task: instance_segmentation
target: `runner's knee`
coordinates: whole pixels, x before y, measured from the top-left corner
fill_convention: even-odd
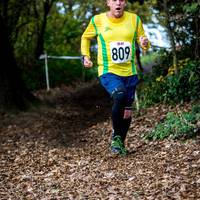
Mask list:
[[[117,90],[113,92],[112,96],[115,103],[117,102],[120,103],[124,103],[126,98],[126,93],[125,89],[117,89]]]

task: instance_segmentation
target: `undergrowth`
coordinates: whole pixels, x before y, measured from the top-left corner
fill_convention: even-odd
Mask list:
[[[200,105],[195,105],[194,107],[193,105],[191,112],[169,112],[166,116],[164,122],[157,124],[154,129],[146,134],[145,134],[144,138],[150,140],[161,140],[165,138],[169,137],[173,139],[183,138],[185,139],[195,137],[200,131]]]

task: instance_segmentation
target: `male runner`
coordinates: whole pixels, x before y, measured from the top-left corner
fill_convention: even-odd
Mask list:
[[[98,48],[98,73],[100,81],[103,86],[111,96],[113,100],[112,113],[112,122],[113,130],[111,146],[111,152],[126,156],[127,151],[124,144],[125,140],[131,121],[132,105],[136,88],[138,81],[135,59],[135,42],[137,41],[141,48],[146,51],[150,47],[150,43],[145,35],[141,20],[136,14],[124,11],[127,1],[128,0],[107,0],[106,2],[109,9],[107,12],[93,16],[89,24],[83,34],[81,40],[81,52],[83,56],[83,63],[86,68],[89,68],[93,66],[90,56],[90,40],[97,36]]]

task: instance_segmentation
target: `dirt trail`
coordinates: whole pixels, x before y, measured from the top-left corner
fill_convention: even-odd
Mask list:
[[[49,101],[51,105],[16,115],[3,116],[0,126],[0,199],[12,199],[16,200],[21,199],[47,200],[68,199],[108,199],[110,200],[121,199],[155,200],[160,199],[200,199],[200,137],[185,141],[178,141],[168,140],[152,142],[144,141],[141,136],[163,118],[170,108],[161,105],[153,107],[141,112],[141,116],[135,116],[132,122],[127,141],[127,146],[130,152],[126,157],[118,157],[110,154],[109,147],[111,130],[110,117],[109,119],[111,101],[102,88],[94,84],[93,87],[89,87],[79,90],[75,93],[61,92],[54,91],[49,95],[45,96],[41,93],[39,96]],[[190,105],[186,105],[187,109]]]

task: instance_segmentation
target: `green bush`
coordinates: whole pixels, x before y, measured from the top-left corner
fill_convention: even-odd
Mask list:
[[[173,53],[166,51],[168,50],[162,49],[157,53],[156,61],[152,69],[152,73],[150,74],[150,78],[152,79],[156,79],[156,78],[161,76],[165,76],[167,75],[169,66],[173,65],[172,64],[173,59],[172,54]],[[149,78],[149,74],[147,76],[146,78]]]
[[[196,105],[192,110],[191,112],[182,112],[178,113],[170,112],[168,113],[164,122],[162,123],[157,124],[154,129],[145,135],[144,138],[150,140],[157,140],[157,139],[161,140],[170,136],[170,137],[174,139],[179,138],[190,138],[195,136],[199,130],[198,124],[196,123],[200,121],[200,106]]]
[[[156,52],[151,52],[146,54],[142,56],[141,57],[141,62],[143,66],[148,65],[150,63],[155,63],[160,62],[160,56],[161,58],[160,53]]]
[[[186,59],[186,61],[179,62],[181,63],[181,64],[178,75],[173,73],[173,72],[169,67],[167,76],[162,76],[162,75],[156,78],[149,80],[144,80],[144,82],[140,88],[139,91],[139,96],[144,105],[147,106],[155,103],[162,102],[166,103],[173,104],[179,103],[192,100],[196,100],[200,98],[200,67],[199,62]]]

